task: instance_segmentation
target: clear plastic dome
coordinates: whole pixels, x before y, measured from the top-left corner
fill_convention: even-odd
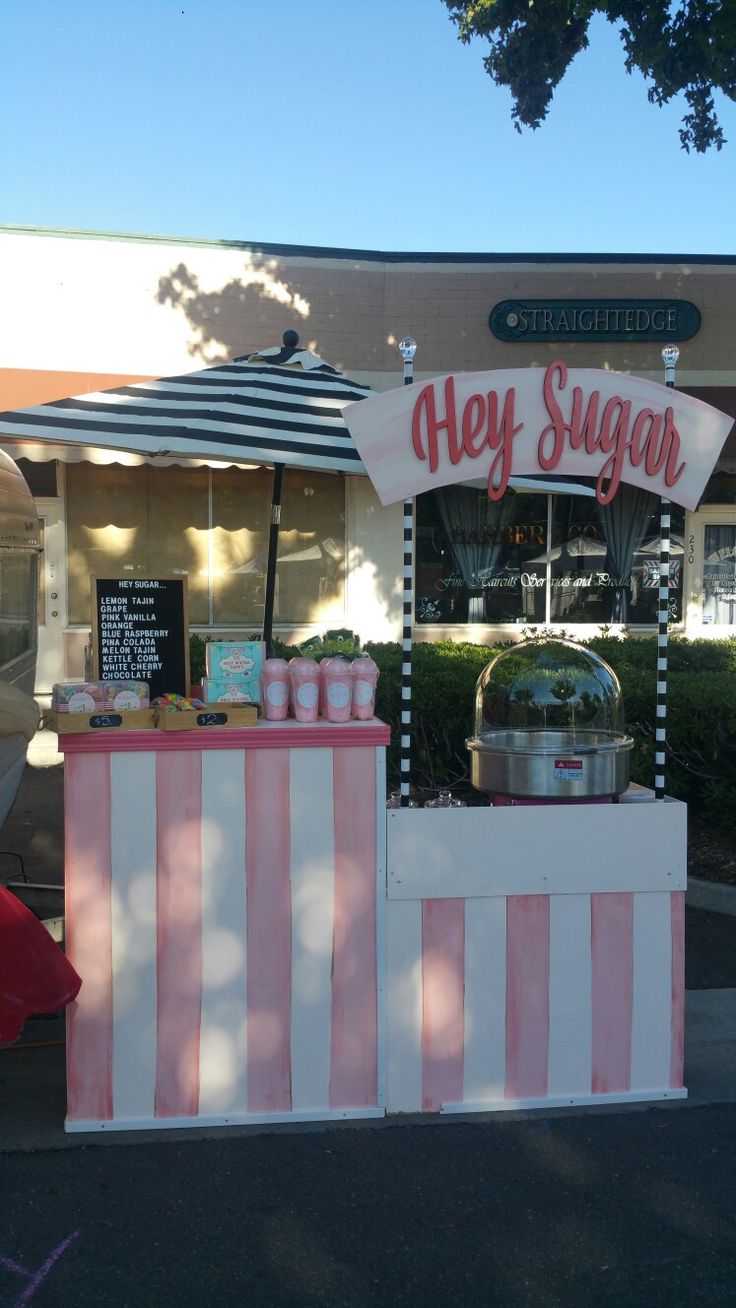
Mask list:
[[[573,734],[595,732],[621,734],[624,730],[623,702],[618,678],[608,664],[593,652],[567,640],[540,638],[519,644],[501,653],[486,666],[476,683],[475,732],[478,738],[497,731],[565,731]]]

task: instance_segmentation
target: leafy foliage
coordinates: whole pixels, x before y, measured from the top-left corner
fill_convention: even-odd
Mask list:
[[[683,92],[688,107],[679,134],[683,149],[702,153],[714,146],[719,151],[726,142],[715,112],[713,91],[736,100],[736,7],[733,0],[681,0],[676,6],[668,0],[611,0],[607,3],[595,3],[591,0],[555,0],[551,3],[540,0],[443,0],[458,31],[460,41],[467,43],[476,35],[489,40],[491,49],[483,64],[496,85],[509,87],[514,101],[512,114],[517,130],[523,125],[536,129],[546,118],[554,92],[575,56],[588,47],[588,27],[597,12],[619,27],[627,72],[637,69],[647,81],[649,102],[661,106]]]

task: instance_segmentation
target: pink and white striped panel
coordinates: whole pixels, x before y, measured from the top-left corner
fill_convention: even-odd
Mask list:
[[[66,761],[68,938],[70,957],[84,981],[69,1017],[67,1129],[154,1127],[263,1120],[380,1115],[377,1016],[377,939],[382,919],[385,830],[384,748],[358,746],[174,749],[167,743],[162,749],[69,753]]]
[[[387,927],[389,1035],[387,1111],[486,1111],[505,1108],[681,1096],[684,1016],[683,892],[495,896],[469,899],[389,900]]]

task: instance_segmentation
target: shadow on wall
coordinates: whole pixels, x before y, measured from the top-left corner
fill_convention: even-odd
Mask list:
[[[242,277],[230,281],[217,290],[204,290],[197,276],[182,263],[160,279],[156,298],[158,303],[183,311],[195,335],[188,347],[189,354],[212,364],[229,361],[236,355],[258,350],[280,342],[284,331],[291,327],[301,332],[312,311],[309,301],[277,276],[275,261],[251,259],[247,261]],[[314,343],[304,342],[311,349]]]

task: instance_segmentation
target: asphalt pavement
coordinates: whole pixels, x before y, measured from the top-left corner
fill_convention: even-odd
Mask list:
[[[27,1022],[21,1044],[0,1053],[0,1308],[82,1308],[176,1308],[186,1305],[280,1308],[408,1306],[416,1308],[632,1305],[638,1308],[733,1304],[736,1254],[733,1225],[736,1181],[736,918],[687,909],[686,1100],[659,1104],[500,1114],[471,1119],[242,1128],[227,1131],[64,1135],[64,1019],[49,1016]],[[14,879],[18,853],[32,882],[61,885],[63,790],[61,766],[50,750],[27,769],[15,809],[3,830],[0,878]],[[33,906],[43,917],[54,911],[59,891],[36,890]]]

